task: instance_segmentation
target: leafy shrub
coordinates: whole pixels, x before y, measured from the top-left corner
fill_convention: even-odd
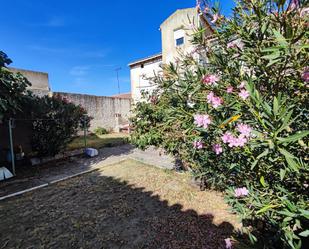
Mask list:
[[[9,116],[13,114],[21,108],[22,104],[22,100],[25,94],[27,94],[26,88],[31,85],[29,81],[23,76],[19,73],[13,73],[9,71],[6,67],[12,62],[4,52],[0,51],[0,120],[5,116]]]
[[[238,1],[232,18],[226,18],[220,14],[217,7],[213,7],[204,2],[198,6],[199,11],[216,26],[212,38],[206,37],[204,27],[195,27],[195,35],[191,38],[196,47],[192,53],[184,54],[174,63],[163,66],[164,74],[153,79],[158,89],[143,96],[149,101],[136,104],[132,121],[134,128],[131,140],[142,149],[150,145],[162,147],[168,152],[182,159],[184,166],[192,170],[194,175],[203,181],[204,186],[226,191],[227,200],[243,220],[243,230],[249,237],[251,242],[263,248],[301,248],[309,234],[308,185],[309,174],[308,161],[308,68],[308,34],[307,30],[308,12],[304,1],[266,0],[253,0],[249,1]],[[195,58],[207,58],[203,63]]]
[[[97,135],[101,135],[108,134],[108,133],[107,129],[106,129],[102,127],[97,127],[94,131],[95,134]]]
[[[53,156],[64,150],[77,134],[78,131],[83,129],[84,125],[88,128],[90,123],[90,119],[87,115],[87,113],[81,106],[77,106],[58,96],[52,97],[44,96],[46,97],[32,97],[31,101],[32,105],[30,109],[33,120],[32,126],[33,130],[32,143],[33,150],[38,153],[38,156]]]
[[[68,102],[67,100],[57,96],[51,98],[47,96],[43,97],[34,96],[31,92],[25,89],[32,84],[20,73],[14,74],[5,67],[12,62],[4,52],[0,51],[0,119],[16,118],[32,121],[32,149],[40,156],[53,156],[65,149],[67,145],[84,125],[89,126],[91,117],[87,116],[87,112],[81,107]]]

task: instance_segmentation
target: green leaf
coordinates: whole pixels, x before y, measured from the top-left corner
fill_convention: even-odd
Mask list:
[[[293,135],[289,136],[285,138],[277,137],[277,138],[281,145],[283,143],[296,142],[305,137],[309,135],[309,131],[307,130],[305,131],[301,131]]]
[[[278,213],[285,216],[292,217],[293,218],[297,216],[298,215],[287,210],[282,210],[284,211],[280,211],[276,212]]]
[[[264,34],[268,26],[268,22],[266,22],[262,25],[261,32]]]
[[[287,127],[290,123],[289,124],[293,111],[289,111],[286,115],[287,116],[283,117],[283,122],[280,128],[276,131],[276,135],[278,134]]]
[[[275,116],[277,116],[279,108],[278,100],[275,96],[274,98],[273,103],[273,111]]]
[[[276,40],[278,43],[279,44],[284,47],[287,47],[288,45],[288,43],[283,35],[278,31],[273,29],[273,33],[275,36]]]
[[[302,232],[298,235],[304,237],[308,237],[309,235],[309,230],[306,230]]]
[[[260,179],[260,181],[261,185],[265,188],[267,186],[265,182],[264,176],[263,175]]]
[[[273,205],[268,205],[257,211],[256,215],[257,213],[257,215],[265,212],[269,210],[270,209],[272,209],[278,206],[278,205],[271,204]]]
[[[268,155],[269,151],[269,149],[266,149],[266,150],[259,155],[258,155],[256,159],[251,166],[251,170],[254,169],[254,168],[257,164],[260,159],[261,158],[267,155]]]
[[[277,51],[273,53],[268,55],[262,56],[263,59],[270,60],[275,60],[279,58],[281,56],[279,51]]]
[[[280,169],[280,180],[282,181],[284,178],[286,174],[286,169]]]
[[[290,167],[290,169],[294,171],[295,172],[299,172],[299,168],[300,168],[299,164],[294,160],[295,158],[296,157],[289,152],[281,148],[279,148],[280,153],[285,156],[285,158],[287,162]]]

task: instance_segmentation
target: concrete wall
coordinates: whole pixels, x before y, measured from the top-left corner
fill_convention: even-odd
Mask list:
[[[119,127],[128,124],[128,119],[130,115],[131,103],[131,99],[126,99],[109,97],[79,94],[68,93],[54,92],[54,96],[56,94],[61,96],[65,98],[69,101],[77,105],[81,105],[88,113],[88,114],[94,118],[91,122],[91,131],[98,127],[103,127],[110,130],[119,131]]]
[[[9,68],[10,71],[16,73],[18,72],[24,75],[31,83],[32,84],[28,89],[34,92],[34,93],[38,93],[40,95],[48,94],[49,90],[50,92],[50,87],[49,82],[48,73],[39,72],[35,71],[21,69],[13,68]]]
[[[149,79],[150,78],[154,77],[154,72],[158,73],[161,70],[160,65],[162,61],[161,57],[154,60],[153,60],[143,63],[141,63],[131,66],[130,74],[131,78],[131,91],[133,102],[136,102],[141,100],[142,94],[141,96],[142,91],[150,91],[155,88],[154,87]]]

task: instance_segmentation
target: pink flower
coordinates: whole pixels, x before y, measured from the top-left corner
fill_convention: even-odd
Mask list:
[[[221,154],[223,151],[223,149],[220,144],[216,144],[214,145],[213,146],[213,150],[217,156],[218,155]]]
[[[212,85],[217,83],[220,79],[217,75],[211,74],[209,75],[205,75],[203,78],[203,83],[207,85]]]
[[[242,124],[238,124],[237,127],[237,129],[241,134],[242,135],[245,137],[250,137],[252,129],[249,125],[241,123]]]
[[[236,198],[240,197],[247,196],[249,193],[248,189],[245,187],[241,187],[243,188],[236,188],[234,192],[235,193],[235,197],[238,197]]]
[[[216,14],[213,15],[213,19],[212,19],[211,23],[213,23],[213,24],[217,22],[220,17],[220,15],[216,13]]]
[[[214,94],[212,91],[210,91],[206,98],[207,98],[207,102],[210,103],[211,103],[215,95]]]
[[[226,238],[225,241],[225,245],[226,249],[232,249],[232,245],[231,240],[230,238]]]
[[[245,146],[245,145],[248,141],[248,140],[245,136],[241,135],[238,137],[236,137],[229,132],[226,132],[221,138],[223,142],[223,143],[228,144],[228,146],[232,148],[233,147],[241,147]]]
[[[305,71],[304,71],[302,75],[302,80],[303,78],[304,82],[308,83],[309,81],[309,71],[307,70]]]
[[[242,81],[240,85],[237,87],[241,89],[245,87],[246,82],[244,81]]]
[[[217,96],[215,96],[215,94],[211,91],[207,96],[207,102],[213,106],[215,108],[217,108],[223,104],[223,99]]]
[[[299,7],[299,0],[292,0],[289,7],[290,10],[293,10]]]
[[[212,104],[215,109],[222,105],[223,103],[223,99],[219,97],[214,97],[212,101]]]
[[[233,136],[231,136],[228,142],[228,146],[231,147],[238,147],[239,142],[237,137]]]
[[[206,129],[208,128],[208,126],[211,122],[210,116],[206,114],[204,115],[197,114],[195,115],[194,116],[194,125],[195,123],[198,127],[202,127]]]
[[[232,133],[228,132],[225,132],[221,138],[224,144],[225,143],[229,143],[232,137],[233,137]]]
[[[236,147],[244,147],[248,141],[248,140],[245,136],[241,135],[235,140]]]
[[[309,10],[308,6],[307,8],[302,8],[300,12],[300,16],[302,17],[308,15],[309,11]]]
[[[244,89],[242,89],[239,94],[239,98],[240,97],[244,100],[246,100],[250,95],[248,91]]]
[[[193,143],[193,147],[196,149],[203,149],[204,145],[202,141],[198,140],[199,141],[194,141]]]
[[[227,93],[232,93],[234,89],[233,88],[232,86],[228,86],[226,90]]]

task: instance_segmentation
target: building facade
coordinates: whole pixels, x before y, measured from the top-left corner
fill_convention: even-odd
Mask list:
[[[160,65],[161,67],[162,61],[162,54],[160,53],[134,62],[129,64],[130,68],[131,88],[131,92],[132,98],[134,101],[138,101],[142,99],[142,92],[145,91],[151,91],[154,87],[154,86],[151,82],[151,77],[152,79],[155,75],[155,74],[160,72],[161,70]]]
[[[160,74],[162,71],[161,65],[173,62],[183,53],[190,53],[195,49],[191,41],[191,37],[194,31],[194,27],[199,27],[201,26],[206,27],[206,35],[211,35],[213,31],[204,16],[199,14],[196,8],[188,8],[186,9],[180,9],[176,11],[163,22],[160,27],[161,35],[162,49],[161,53],[153,56],[147,57],[144,59],[138,60],[129,64],[131,80],[131,89],[133,102],[137,102],[142,100],[142,92],[144,91],[151,92],[155,87],[151,79],[156,74]]]

